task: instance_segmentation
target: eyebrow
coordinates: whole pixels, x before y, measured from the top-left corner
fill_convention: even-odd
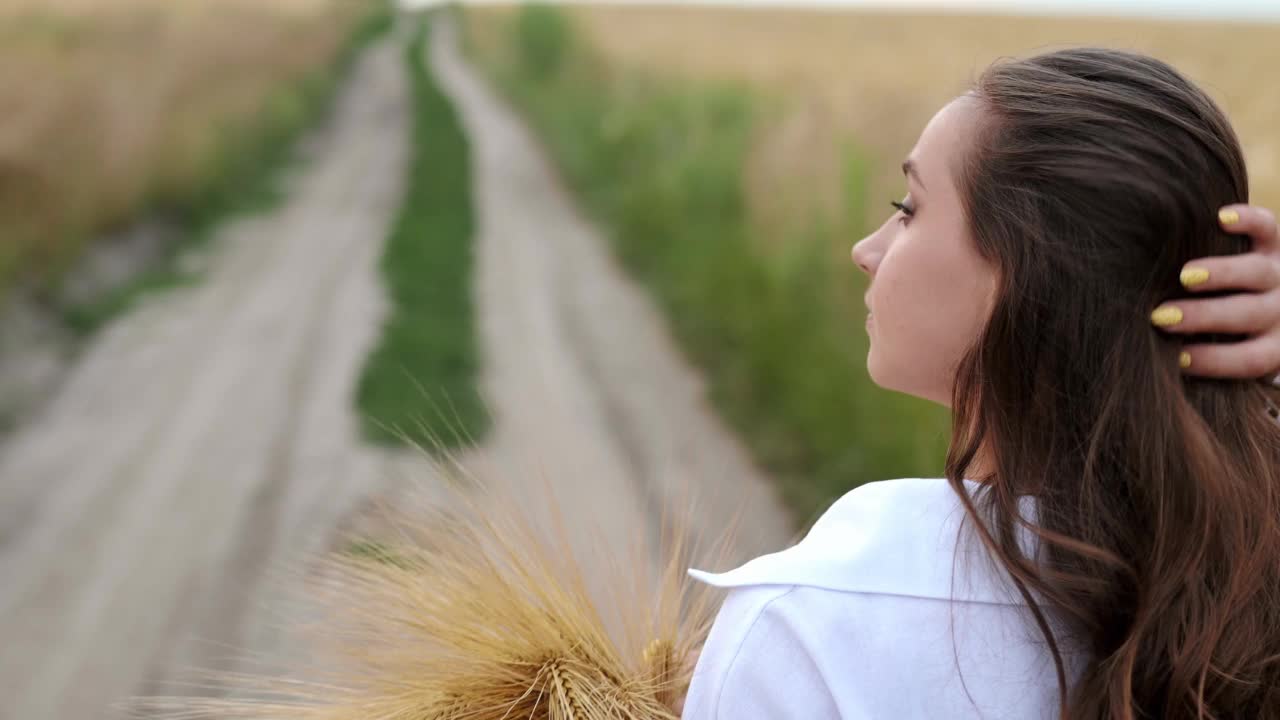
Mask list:
[[[927,189],[920,177],[915,162],[909,158],[902,163],[902,170],[904,174],[913,177],[922,189]]]

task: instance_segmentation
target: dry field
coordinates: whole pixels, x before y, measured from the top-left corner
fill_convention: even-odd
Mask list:
[[[701,78],[729,78],[746,81],[783,100],[756,148],[748,181],[753,211],[765,226],[776,230],[799,229],[820,209],[832,210],[839,203],[845,143],[852,139],[871,162],[870,199],[873,220],[884,202],[904,192],[898,165],[931,115],[994,59],[1068,45],[1095,44],[1145,51],[1170,62],[1208,89],[1229,113],[1246,149],[1255,200],[1280,207],[1280,84],[1273,79],[1280,64],[1280,26],[1142,20],[909,14],[876,12],[631,6],[585,6],[573,11],[590,40],[614,63]]]
[[[39,273],[67,260],[86,236],[125,221],[156,196],[184,197],[198,191],[215,171],[224,141],[260,121],[266,100],[333,58],[357,16],[370,6],[355,0],[0,0],[0,231],[0,289],[14,272]]]

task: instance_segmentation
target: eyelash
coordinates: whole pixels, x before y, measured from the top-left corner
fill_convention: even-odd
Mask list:
[[[915,208],[902,202],[896,201],[890,201],[890,204],[905,216],[900,220],[905,223],[907,220],[915,214]]]

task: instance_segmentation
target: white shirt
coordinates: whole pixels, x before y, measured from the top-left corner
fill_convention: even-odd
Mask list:
[[[684,709],[684,720],[792,719],[796,720],[939,719],[1032,720],[1057,717],[1058,689],[1051,654],[1020,595],[982,546],[958,498],[945,479],[903,479],[866,484],[848,493],[824,514],[801,543],[784,551],[760,557],[722,575],[690,570],[696,579],[731,590],[717,617],[697,665]],[[1063,647],[1070,682],[1080,658]],[[1035,504],[1026,496],[1020,512],[1033,523]],[[1023,533],[1024,549],[1035,548],[1031,534]],[[970,493],[979,486],[966,480]]]

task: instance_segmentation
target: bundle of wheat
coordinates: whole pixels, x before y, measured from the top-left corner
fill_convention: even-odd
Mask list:
[[[715,610],[708,593],[685,578],[692,546],[669,528],[661,548],[638,533],[631,558],[589,558],[583,547],[570,547],[564,521],[551,506],[540,524],[527,506],[473,489],[455,494],[449,509],[386,510],[396,539],[362,540],[322,559],[323,569],[305,574],[324,579],[315,596],[322,611],[319,622],[292,623],[305,641],[320,648],[308,668],[290,668],[287,674],[203,673],[219,686],[248,698],[148,698],[147,711],[169,718],[293,718],[307,720],[604,720],[608,719],[675,720]]]

